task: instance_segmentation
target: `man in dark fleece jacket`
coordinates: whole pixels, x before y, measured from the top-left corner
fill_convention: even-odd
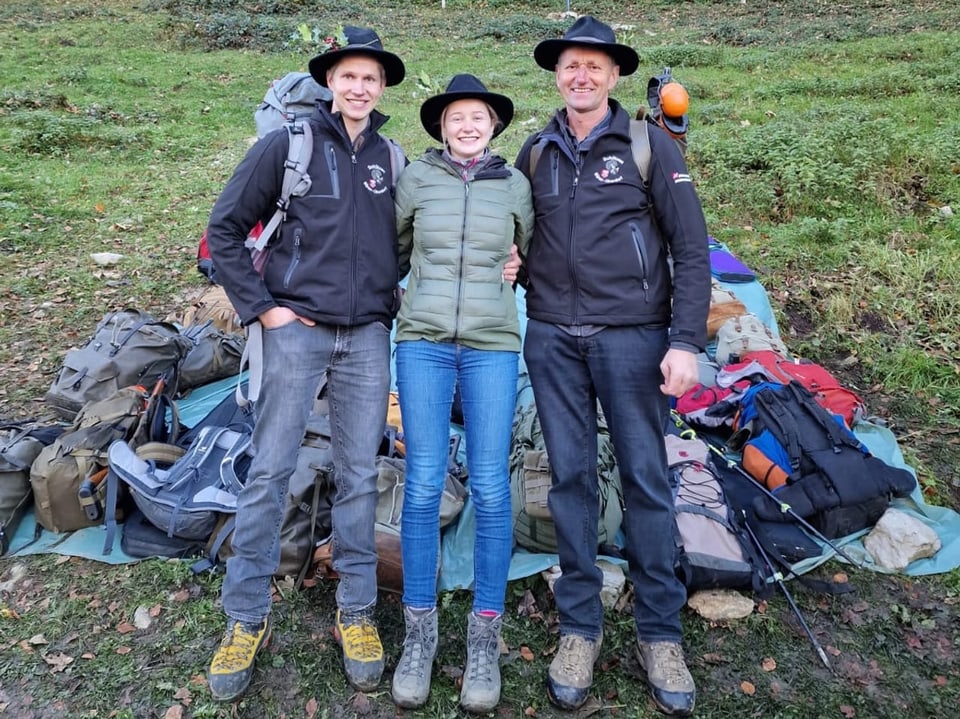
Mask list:
[[[673,507],[663,435],[671,396],[678,397],[698,381],[697,354],[704,347],[710,295],[710,271],[706,229],[701,206],[681,154],[672,139],[658,128],[649,127],[651,158],[646,188],[631,151],[629,116],[609,95],[621,75],[632,75],[640,62],[634,49],[617,43],[612,28],[586,15],[578,19],[562,39],[544,40],[533,51],[537,65],[552,71],[565,106],[522,147],[516,166],[530,175],[535,209],[534,233],[526,259],[528,320],[524,349],[553,478],[548,503],[555,523],[562,574],[553,589],[560,617],[560,644],[547,676],[548,698],[563,709],[575,709],[587,700],[602,644],[603,608],[600,599],[602,573],[595,563],[598,545],[597,400],[610,427],[626,505],[623,526],[635,599],[637,651],[656,705],[663,713],[686,717],[693,712],[696,688],[682,656],[679,612],[687,597],[674,572],[675,551]],[[540,158],[530,163],[535,145]]]
[[[289,138],[285,128],[267,135],[252,147],[215,203],[208,227],[208,241],[219,278],[245,325],[259,324],[262,335],[262,389],[255,407],[254,454],[246,485],[239,496],[232,548],[221,593],[228,628],[208,670],[209,684],[213,698],[227,702],[243,694],[251,679],[257,654],[270,636],[271,581],[280,557],[280,529],[289,480],[322,377],[327,380],[336,495],[332,510],[334,565],[338,575],[336,631],[342,645],[347,680],[357,689],[368,692],[379,684],[383,668],[383,652],[373,615],[377,594],[374,528],[377,497],[375,459],[384,428],[390,379],[390,326],[397,301],[398,259],[389,142],[377,132],[388,119],[374,109],[385,87],[400,84],[406,71],[400,58],[384,50],[379,37],[369,28],[346,27],[309,66],[315,80],[332,91],[333,100],[319,104],[308,125],[315,138],[308,170],[312,185],[308,193],[292,202],[260,276],[244,243],[249,228],[273,214],[280,193]]]

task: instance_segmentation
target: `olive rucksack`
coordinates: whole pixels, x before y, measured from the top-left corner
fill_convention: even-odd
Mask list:
[[[518,544],[532,551],[556,553],[557,544],[555,527],[546,505],[546,496],[551,483],[549,460],[545,449],[535,404],[531,403],[518,409],[514,421],[510,467],[511,500],[514,523],[514,538]],[[600,511],[598,526],[598,544],[603,545],[614,545],[623,517],[623,504],[622,491],[612,443],[603,413],[599,416],[598,447],[598,480]]]
[[[31,465],[30,482],[35,500],[35,512],[38,523],[51,532],[60,533],[103,523],[102,506],[106,491],[107,457],[108,448],[115,440],[136,441],[144,435],[148,414],[151,394],[141,386],[121,388],[107,398],[86,403],[77,414],[71,427],[40,451]],[[80,498],[81,489],[86,490],[83,505]]]

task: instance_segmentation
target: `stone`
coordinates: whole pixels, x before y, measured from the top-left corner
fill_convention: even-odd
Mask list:
[[[713,589],[699,591],[690,596],[687,603],[689,607],[706,619],[713,621],[726,621],[745,618],[753,613],[755,604],[752,599],[730,589]]]
[[[890,508],[883,515],[872,530],[863,540],[863,545],[876,564],[889,570],[901,571],[915,560],[933,556],[941,549],[941,543],[936,533],[930,528],[915,518],[897,509]]]

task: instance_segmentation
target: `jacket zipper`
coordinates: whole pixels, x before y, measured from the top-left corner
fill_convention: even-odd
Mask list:
[[[359,281],[358,272],[358,244],[359,240],[358,233],[358,201],[352,203],[352,222],[351,269],[352,275],[350,305],[350,317],[351,321],[356,317],[359,291],[358,285]],[[351,184],[352,192],[357,192],[357,181],[358,163],[355,148],[351,145],[350,153],[351,163]]]
[[[576,263],[576,219],[577,215],[575,203],[580,174],[580,160],[579,156],[573,164],[574,174],[569,197],[571,207],[569,227],[568,256],[568,265],[570,269],[572,291],[571,296],[574,324],[579,326],[580,322],[579,312],[580,306],[578,301],[579,291]],[[559,186],[559,151],[557,149],[554,175],[555,181]]]
[[[646,253],[642,234],[639,229],[634,223],[630,223],[630,228],[640,266],[640,270],[642,285],[644,292],[644,301],[649,302],[648,289],[649,289]]]
[[[459,324],[463,300],[464,271],[466,248],[466,221],[468,209],[470,184],[470,181],[464,181],[464,198],[461,228],[460,252],[457,289],[457,300],[453,331],[453,341],[455,342],[459,335]]]
[[[302,238],[303,232],[302,228],[297,228],[294,234],[293,255],[283,280],[283,285],[285,289],[289,289],[293,274],[300,262]]]

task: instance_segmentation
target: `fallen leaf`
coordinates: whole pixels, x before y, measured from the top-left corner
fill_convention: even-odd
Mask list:
[[[942,675],[938,675],[935,679],[935,684],[942,687],[947,685],[948,681],[946,677]]]
[[[55,565],[59,566],[71,560],[69,555],[60,555],[55,561]]]
[[[833,575],[833,582],[840,584],[844,584],[849,582],[849,576],[844,572],[838,572]]]
[[[116,653],[120,655],[124,655],[128,654],[132,651],[131,647],[126,646],[122,646],[118,648],[117,647]]]
[[[163,716],[163,719],[182,719],[183,715],[183,706],[179,704],[175,704],[167,709]]]
[[[32,637],[28,640],[29,644],[35,646],[45,645],[49,643],[45,638],[43,634],[37,634]]]
[[[185,706],[189,706],[192,701],[192,694],[189,689],[185,687],[181,687],[174,693],[173,698],[180,702]]]
[[[743,694],[750,696],[752,696],[755,694],[756,690],[755,686],[750,682],[745,680],[740,683],[740,688]]]
[[[848,705],[840,705],[839,709],[842,715],[847,719],[853,719],[856,715],[856,711],[852,706]]]
[[[116,630],[121,634],[127,634],[135,631],[138,628],[126,621],[124,621],[117,625]]]
[[[176,592],[169,597],[174,602],[180,603],[187,601],[190,597],[188,590],[182,589]]]
[[[534,654],[527,645],[522,645],[519,650],[519,653],[522,659],[531,663],[535,658]]]
[[[52,667],[52,671],[56,673],[64,670],[69,664],[73,663],[74,658],[67,655],[61,652],[62,653],[44,655],[42,657],[45,662]]]
[[[777,667],[776,660],[770,657],[762,659],[761,668],[766,672],[770,672],[774,671]]]
[[[161,605],[157,604],[149,609],[149,616],[155,618],[159,616],[162,610]]]
[[[528,717],[532,717],[536,716],[536,709],[531,706],[527,706],[524,711],[524,715]]]
[[[190,678],[189,683],[193,685],[204,687],[207,686],[208,680],[205,674],[195,674]]]
[[[306,713],[307,719],[314,719],[315,716],[318,710],[318,703],[315,698],[311,698],[306,705]]]

